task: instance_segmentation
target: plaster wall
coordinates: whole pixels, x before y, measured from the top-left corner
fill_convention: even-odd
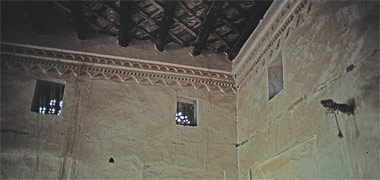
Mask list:
[[[235,95],[190,88],[170,88],[165,86],[130,83],[121,83],[104,80],[96,80],[65,75],[60,77],[37,70],[29,72],[2,68],[1,73],[1,179],[17,178],[40,179],[157,179],[165,178],[170,179],[237,179],[237,154],[235,144],[236,140]],[[65,84],[62,115],[42,115],[30,111],[35,84],[37,79],[48,80]],[[198,103],[198,126],[194,127],[175,125],[176,101],[177,97],[184,97],[196,99]],[[110,156],[114,159],[114,163],[108,163]]]
[[[263,61],[257,64],[258,68],[252,70],[249,78],[239,86],[237,97],[237,130],[239,178],[244,179],[343,179],[376,179],[380,178],[379,169],[379,148],[380,144],[379,127],[379,2],[371,1],[364,2],[354,1],[307,1],[290,22],[289,26],[279,35],[278,39],[263,56]],[[282,57],[283,67],[284,89],[269,101],[268,80],[268,65],[280,56]],[[339,113],[337,117],[344,136],[343,138],[337,137],[338,131],[336,122],[333,114],[326,114],[326,110],[319,101],[330,98],[339,103],[345,103],[354,99],[356,106],[354,115]]]

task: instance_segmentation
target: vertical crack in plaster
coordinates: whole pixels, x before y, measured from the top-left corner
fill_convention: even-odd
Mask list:
[[[37,153],[36,158],[37,156],[36,166],[36,170],[38,173],[39,169],[40,158],[42,154],[45,147],[49,140],[48,140],[51,135],[52,129],[54,129],[50,126],[52,125],[49,125],[48,132],[49,133],[46,133],[44,137],[45,137],[44,141],[45,141],[41,148],[38,147],[37,149]],[[40,132],[44,132],[42,131],[40,130]],[[56,117],[55,119],[57,119]]]
[[[235,140],[234,144],[236,148],[235,155],[236,153],[236,158],[237,158],[236,160],[238,161],[237,164],[237,171],[238,179],[241,179],[240,175],[241,173],[239,172],[240,168],[240,165],[239,160],[238,162],[239,156],[239,148],[238,150],[236,146],[238,143],[238,105],[239,105],[237,101],[239,97],[235,96],[235,126],[236,130],[235,135]],[[236,83],[236,75],[234,75],[235,86],[237,89],[237,90],[240,88],[237,88]]]
[[[72,159],[73,154],[76,143],[77,137],[79,133],[80,128],[79,123],[79,113],[80,99],[81,89],[80,82],[77,82],[76,85],[75,100],[73,106],[73,113],[72,113],[70,118],[71,122],[71,126],[68,128],[66,142],[65,141],[66,146],[63,153],[62,154],[63,158],[63,162],[60,167],[60,170],[59,179],[65,179],[69,178],[66,176],[71,175],[71,178],[73,178],[75,174],[76,162],[76,161]],[[70,163],[70,167],[67,167],[69,163]]]

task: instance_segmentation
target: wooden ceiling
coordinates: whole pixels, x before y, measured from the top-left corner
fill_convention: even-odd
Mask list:
[[[85,40],[93,33],[99,33],[117,37],[120,46],[127,47],[132,39],[153,41],[159,51],[163,51],[167,43],[174,43],[189,49],[195,56],[201,54],[202,50],[206,49],[221,53],[227,53],[230,60],[234,59],[250,35],[254,30],[273,1],[204,1],[200,0],[186,1],[168,1],[156,0],[134,1],[122,1],[61,1],[1,2],[2,8],[2,24],[12,21],[17,21],[27,23],[31,23],[33,29],[36,34],[44,34],[47,26],[59,26],[60,23],[64,22],[74,27],[79,39]]]

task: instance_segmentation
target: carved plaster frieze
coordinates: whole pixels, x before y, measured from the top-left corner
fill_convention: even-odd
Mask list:
[[[300,0],[289,0],[287,1],[275,1],[270,8],[267,13],[254,32],[247,41],[238,57],[234,61],[234,67],[233,71],[236,75],[236,85],[237,89],[244,87],[247,81],[253,77],[270,59],[274,51],[278,49],[280,44],[281,38],[288,36],[292,22],[296,21],[294,24],[298,25],[300,18],[310,11],[312,1]]]
[[[195,67],[166,63],[129,58],[96,54],[35,46],[18,44],[5,42],[1,42],[1,64],[3,70],[8,69],[27,71],[34,73],[39,73],[46,74],[50,76],[83,78],[87,77],[93,79],[101,79],[119,82],[131,82],[139,84],[152,85],[162,85],[172,87],[192,87],[196,89],[206,89],[210,91],[218,90],[224,93],[236,93],[235,82],[234,78],[231,72]]]

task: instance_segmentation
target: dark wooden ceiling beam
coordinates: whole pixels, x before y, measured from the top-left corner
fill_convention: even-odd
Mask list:
[[[200,33],[199,33],[197,38],[194,44],[194,46],[192,54],[195,56],[199,55],[206,45],[208,36],[213,30],[213,28],[220,14],[222,5],[223,5],[223,1],[213,1],[204,20],[200,29]]]
[[[228,1],[229,4],[244,16],[244,18],[247,18],[248,20],[249,16],[250,18],[249,13],[242,8],[241,7],[238,3],[237,5],[236,2],[232,1]]]
[[[43,20],[44,18],[46,7],[46,2],[40,2],[36,1],[38,2],[28,2],[27,6],[25,7],[28,14],[29,20],[32,26],[32,28],[35,34],[40,35],[44,33],[46,24],[45,24]]]
[[[158,36],[156,43],[156,48],[161,52],[163,51],[165,46],[168,33],[173,20],[173,16],[174,12],[177,2],[175,1],[166,1],[164,7],[164,15],[163,20],[160,25],[160,28]]]
[[[72,15],[73,23],[74,28],[75,28],[78,39],[83,40],[85,40],[87,31],[86,29],[86,25],[83,19],[84,15],[83,16],[82,6],[83,2],[79,1],[70,1],[68,7],[70,10]]]
[[[231,61],[232,60],[236,57],[240,50],[243,46],[247,40],[259,23],[260,21],[263,17],[265,13],[272,3],[272,1],[256,1],[256,3],[254,9],[254,13],[252,17],[250,19],[246,27],[243,31],[239,38],[233,46],[229,53],[228,52],[228,57]]]
[[[120,1],[119,18],[119,27],[118,42],[120,46],[124,47],[128,46],[129,43],[131,39],[131,37],[129,33],[132,28],[133,24],[132,17],[133,5],[134,7],[133,1],[123,1],[122,0]]]

